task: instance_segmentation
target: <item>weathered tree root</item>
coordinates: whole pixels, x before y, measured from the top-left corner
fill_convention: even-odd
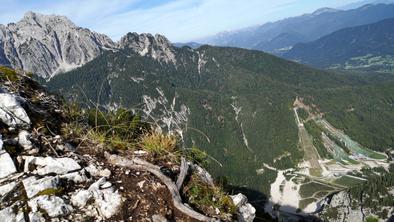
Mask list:
[[[180,173],[179,174],[176,184],[178,190],[180,190],[185,179],[188,173],[189,169],[189,165],[185,158],[183,157],[181,157]]]
[[[207,221],[209,222],[218,221],[217,219],[208,217],[199,213],[188,207],[183,204],[177,185],[169,178],[160,171],[160,167],[152,164],[141,159],[137,158],[129,159],[116,155],[110,155],[109,153],[105,153],[105,157],[110,164],[117,166],[129,168],[134,170],[147,171],[151,173],[160,179],[166,186],[171,194],[174,206],[177,209],[184,214],[194,219],[201,221]]]

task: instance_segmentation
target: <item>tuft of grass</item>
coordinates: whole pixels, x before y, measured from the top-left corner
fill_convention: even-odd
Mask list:
[[[236,207],[233,202],[230,196],[225,193],[221,187],[215,186],[213,187],[207,184],[203,181],[196,175],[192,175],[190,179],[186,185],[183,190],[183,194],[187,197],[189,203],[197,209],[202,212],[210,214],[210,216],[219,216],[222,220],[226,221],[231,220],[231,218],[236,212]],[[216,215],[215,208],[220,209],[220,215]]]
[[[156,154],[161,154],[172,153],[176,151],[177,143],[177,139],[175,136],[168,134],[163,134],[158,132],[152,131],[154,132],[147,133],[141,137],[140,144],[141,148],[151,153]]]
[[[136,144],[142,134],[143,135],[148,129],[148,125],[141,121],[141,117],[137,114],[133,114],[130,110],[120,109],[116,111],[104,112],[98,109],[91,109],[85,110],[75,103],[64,105],[63,109],[66,115],[69,119],[69,123],[63,125],[62,132],[65,137],[71,140],[74,138],[80,138],[81,141],[90,143],[103,144],[106,148],[119,150],[134,149]]]
[[[95,130],[89,130],[86,135],[89,140],[93,142],[101,144],[105,144],[107,140],[107,138],[106,134],[100,132]]]
[[[43,195],[52,196],[58,196],[63,194],[64,190],[61,186],[60,188],[49,188],[41,191],[36,194],[36,196],[45,196]]]
[[[208,154],[200,149],[194,146],[190,149],[186,149],[185,152],[185,154],[187,159],[196,163],[206,168],[209,163],[208,158]]]
[[[373,216],[369,216],[366,218],[366,222],[378,222],[379,220],[379,219]]]
[[[0,78],[14,82],[18,80],[19,79],[17,74],[16,71],[10,68],[2,66],[0,66]]]

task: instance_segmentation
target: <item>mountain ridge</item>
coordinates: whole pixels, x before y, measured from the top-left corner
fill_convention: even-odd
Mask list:
[[[30,71],[43,78],[48,79],[62,72],[65,72],[81,66],[95,58],[104,51],[109,50],[115,50],[126,47],[126,42],[134,50],[139,51],[139,53],[147,54],[165,62],[174,62],[171,53],[169,45],[171,44],[164,36],[160,35],[152,36],[153,35],[143,33],[139,35],[132,33],[125,34],[119,42],[113,42],[110,38],[105,35],[97,33],[88,29],[77,26],[65,16],[53,15],[45,15],[29,11],[19,22],[6,25],[0,25],[0,64],[7,65],[19,69]],[[158,53],[166,51],[163,55]],[[144,53],[142,50],[148,50]],[[132,39],[135,43],[131,43]]]
[[[392,71],[394,66],[390,61],[394,56],[393,49],[394,23],[394,18],[390,18],[371,24],[342,29],[331,34],[323,37],[313,42],[298,44],[282,56],[285,58],[295,60],[306,64],[321,68],[357,69],[372,71],[377,71],[381,70]],[[388,61],[383,61],[386,57]],[[377,60],[374,62],[371,60]]]
[[[221,46],[229,46],[260,50],[270,52],[276,54],[281,55],[285,49],[290,48],[296,43],[313,41],[321,37],[343,28],[372,23],[387,18],[394,17],[394,4],[378,4],[371,5],[367,8],[361,7],[344,11],[342,10],[331,10],[321,9],[323,13],[318,10],[313,13],[303,15],[284,19],[274,22],[269,22],[262,25],[249,28],[242,29],[238,31],[233,31],[202,39],[195,41],[205,44],[209,44]],[[283,34],[287,34],[286,38],[276,42],[274,40]]]

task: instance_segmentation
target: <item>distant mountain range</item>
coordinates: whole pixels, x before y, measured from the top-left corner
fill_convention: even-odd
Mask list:
[[[371,4],[390,4],[394,3],[394,0],[362,0],[357,2],[356,2],[345,5],[338,8],[339,9],[344,10],[348,10],[358,8],[364,5]]]
[[[176,47],[181,48],[185,46],[191,47],[191,48],[195,49],[201,46],[202,46],[202,44],[195,42],[188,42],[186,43],[174,43],[173,45]]]
[[[308,43],[301,43],[294,46],[291,50],[284,54],[284,57],[290,59],[313,66],[323,68],[359,69],[368,70],[394,71],[394,17],[372,24],[343,29],[312,42]]]
[[[316,40],[326,35],[344,28],[357,26],[377,22],[389,18],[394,17],[394,4],[378,4],[374,5],[370,4],[355,9],[347,10],[342,10],[327,8],[320,9],[310,14],[305,14],[301,16],[289,18],[275,22],[271,22],[260,26],[229,32],[221,33],[217,35],[195,41],[200,43],[221,46],[230,46],[237,47],[260,50],[280,55],[292,48],[295,44],[308,42]]]

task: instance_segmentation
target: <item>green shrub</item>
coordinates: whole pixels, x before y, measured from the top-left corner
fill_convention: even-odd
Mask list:
[[[13,82],[18,80],[19,79],[17,74],[15,70],[8,68],[9,67],[0,66],[0,78],[5,80],[9,80]]]
[[[377,218],[372,216],[368,216],[366,219],[366,222],[377,222],[380,220]]]
[[[212,215],[215,214],[212,208],[216,208],[220,210],[220,215],[221,219],[226,219],[230,215],[234,215],[236,212],[236,207],[233,202],[230,196],[225,193],[222,188],[217,186],[213,187],[209,185],[204,182],[196,175],[192,175],[190,179],[186,185],[183,190],[183,194],[187,197],[189,203],[193,205],[194,207],[202,212],[207,213]]]
[[[140,144],[141,148],[151,153],[156,154],[162,154],[171,153],[176,151],[177,141],[176,137],[172,135],[168,134],[164,134],[156,132],[152,132],[146,134],[141,137]]]
[[[189,160],[199,164],[204,167],[206,167],[207,166],[209,162],[208,161],[208,154],[204,151],[203,151],[198,148],[194,146],[190,149],[186,149],[185,151],[187,159],[189,159]]]

